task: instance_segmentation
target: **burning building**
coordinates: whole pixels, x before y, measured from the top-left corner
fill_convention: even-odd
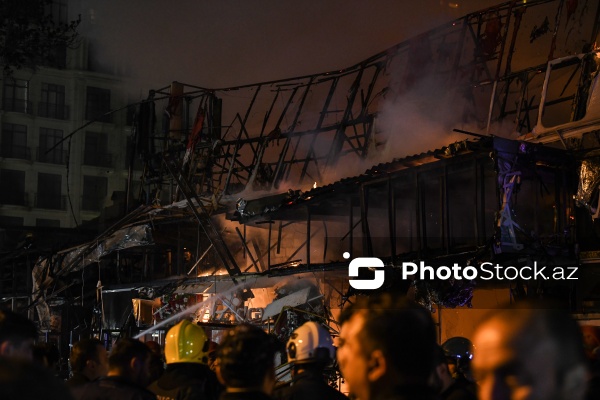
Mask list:
[[[87,243],[40,257],[33,268],[31,303],[43,328],[67,340],[89,331],[108,339],[121,334],[161,336],[171,321],[187,314],[218,336],[220,329],[247,320],[274,331],[282,340],[306,319],[326,322],[335,333],[337,312],[355,296],[369,293],[349,285],[349,258],[378,258],[385,267],[385,280],[377,290],[403,291],[436,313],[441,338],[471,333],[458,316],[491,308],[496,300],[544,295],[562,300],[584,319],[598,311],[598,196],[600,162],[594,149],[599,145],[600,115],[597,48],[599,6],[592,2],[534,1],[510,2],[461,18],[341,70],[229,88],[204,88],[176,82],[149,92],[147,99],[139,104],[134,129],[135,154],[145,165],[138,191],[126,195],[140,205]],[[532,279],[505,275],[483,280],[484,266],[529,267],[538,263],[563,274],[564,279]],[[406,268],[422,263],[435,271],[455,265],[473,267],[479,278],[406,277]],[[364,267],[354,279],[370,280],[376,272]]]

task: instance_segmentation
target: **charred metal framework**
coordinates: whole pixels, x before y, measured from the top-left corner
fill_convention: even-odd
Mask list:
[[[255,251],[266,256],[266,273],[274,275],[322,269],[348,268],[342,253],[346,252],[352,257],[378,257],[384,261],[389,278],[383,289],[410,284],[420,286],[420,300],[451,307],[470,303],[468,292],[474,282],[458,281],[445,291],[445,298],[441,298],[435,283],[413,281],[408,283],[399,279],[402,263],[423,261],[432,266],[448,265],[479,266],[484,262],[502,263],[508,265],[531,265],[534,260],[545,265],[576,265],[578,261],[573,194],[575,163],[573,155],[562,150],[530,143],[496,138],[484,138],[479,140],[459,142],[441,149],[375,166],[361,175],[308,191],[246,201],[230,218],[244,224],[248,229],[248,236],[256,237],[250,229],[268,230],[266,243]],[[288,247],[295,242],[296,247],[285,252],[281,251],[282,246]]]
[[[37,310],[41,326],[51,332],[77,334],[91,330],[97,333],[128,332],[156,321],[160,313],[173,312],[184,302],[214,300],[197,318],[214,326],[245,320],[275,326],[284,337],[305,316],[330,320],[329,307],[344,305],[353,293],[348,287],[346,251],[351,257],[378,256],[390,267],[384,288],[413,286],[421,302],[449,307],[469,304],[475,282],[446,283],[399,280],[396,274],[402,261],[424,260],[435,266],[456,262],[476,264],[495,259],[519,264],[542,259],[552,265],[593,264],[598,241],[589,211],[598,209],[594,191],[600,179],[595,172],[586,175],[586,189],[575,199],[580,162],[591,148],[599,146],[600,113],[596,43],[600,16],[600,5],[593,1],[536,0],[524,2],[513,1],[470,15],[398,45],[343,70],[236,87],[210,89],[176,82],[154,91],[139,105],[130,162],[140,157],[145,166],[139,193],[129,184],[129,208],[136,209],[84,245],[44,255],[32,266],[33,289],[28,308]],[[558,288],[530,283],[518,286],[517,293],[562,290],[579,311],[586,300],[596,308],[595,286],[591,284],[574,294],[571,284]],[[441,144],[427,138],[424,145],[438,149],[411,156],[407,142],[423,135],[431,120]],[[250,306],[260,290],[272,290],[283,306],[269,318],[264,307]],[[311,279],[311,295],[298,305],[297,298],[304,288],[281,289],[289,276]],[[11,301],[31,289],[24,279],[18,287],[2,287],[3,296]],[[7,278],[16,264],[23,265],[23,257],[12,254],[5,257],[1,269]],[[477,139],[451,142],[442,136],[456,127]],[[405,124],[414,114],[422,116],[417,124]],[[598,169],[583,162],[590,172]]]
[[[421,103],[434,121],[436,110],[448,109],[460,117],[442,121],[456,125],[478,126],[484,133],[517,132],[524,135],[536,131],[536,138],[555,132],[554,127],[566,123],[599,118],[586,114],[591,79],[597,68],[594,53],[590,53],[598,33],[598,6],[592,2],[543,1],[523,2],[514,1],[470,15],[391,48],[349,68],[295,78],[227,88],[209,89],[177,83],[151,92],[146,106],[141,109],[138,127],[138,150],[146,159],[148,167],[143,181],[149,200],[167,202],[178,197],[172,178],[153,156],[159,152],[177,153],[181,156],[183,176],[197,187],[199,193],[220,197],[245,190],[278,189],[289,186],[298,187],[332,181],[348,175],[338,169],[357,163],[368,167],[364,161],[376,155],[387,142],[396,143],[392,136],[401,136],[402,132],[389,132],[398,127],[388,121],[396,114],[403,115],[407,103]],[[162,132],[151,113],[157,109],[166,111],[162,115]],[[551,63],[554,74],[545,77],[547,61],[557,59]],[[550,90],[541,93],[546,79],[552,79]],[[406,156],[400,148],[391,156]],[[567,58],[580,52],[588,55]]]

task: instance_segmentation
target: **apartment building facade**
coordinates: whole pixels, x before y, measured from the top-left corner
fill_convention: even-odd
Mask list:
[[[0,101],[0,219],[0,227],[50,227],[71,228],[100,216],[104,208],[113,205],[112,199],[123,199],[129,175],[127,150],[131,132],[132,114],[126,106],[128,100],[123,90],[124,80],[118,77],[89,70],[87,44],[83,39],[77,48],[67,50],[65,68],[40,67],[35,70],[16,70],[13,75],[2,80],[2,95]]]

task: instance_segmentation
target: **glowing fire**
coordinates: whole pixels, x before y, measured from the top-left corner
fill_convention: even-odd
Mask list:
[[[317,187],[317,182],[314,182],[313,189],[316,189]]]

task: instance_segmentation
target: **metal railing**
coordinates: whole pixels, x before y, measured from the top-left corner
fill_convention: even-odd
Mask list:
[[[0,157],[19,159],[27,160],[31,160],[31,153],[30,148],[26,146],[22,146],[8,145],[2,144],[4,145],[0,145]]]
[[[26,100],[20,99],[9,98],[5,98],[3,101],[2,108],[4,111],[17,112],[29,114],[33,114],[32,102]]]
[[[6,205],[29,206],[29,197],[28,193],[19,193],[18,191],[10,190],[4,190],[0,192],[0,204]]]

